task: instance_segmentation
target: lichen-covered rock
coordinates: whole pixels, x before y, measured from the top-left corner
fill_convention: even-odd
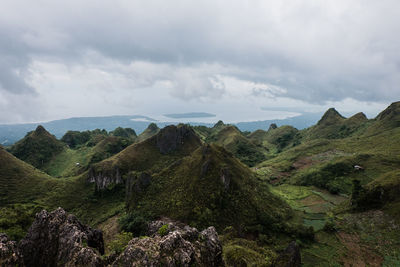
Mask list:
[[[272,266],[275,267],[300,267],[301,265],[301,258],[300,249],[296,242],[292,241],[288,246],[278,257],[274,262]]]
[[[0,266],[16,266],[20,257],[19,253],[17,249],[17,245],[15,241],[10,241],[7,235],[3,233],[0,233]]]
[[[168,220],[150,222],[149,229],[149,233],[152,233],[151,237],[141,238],[135,238],[130,241],[127,247],[111,266],[223,266],[222,253],[222,247],[216,231],[214,227],[210,227],[201,232],[194,228]],[[168,225],[165,232],[160,230],[164,225]]]
[[[91,228],[80,223],[75,216],[66,213],[62,208],[58,209],[50,213],[44,210],[37,214],[35,220],[29,230],[26,237],[19,242],[18,249],[21,255],[21,263],[26,266],[102,266],[102,262],[100,254],[104,254],[104,246],[102,232]]]

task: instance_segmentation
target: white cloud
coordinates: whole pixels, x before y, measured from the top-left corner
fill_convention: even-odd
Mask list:
[[[400,98],[400,73],[399,30],[400,4],[397,0],[313,1],[306,0],[294,1],[190,1],[171,0],[129,1],[125,0],[107,1],[58,1],[42,0],[37,2],[18,0],[3,1],[0,11],[0,64],[1,122],[13,120],[24,121],[74,116],[163,111],[167,109],[180,109],[201,108],[203,112],[222,106],[227,114],[240,110],[243,115],[246,107],[257,110],[264,106],[292,105],[317,109],[333,104],[347,108],[355,104],[373,113],[376,109]],[[16,109],[10,108],[15,101],[27,104]],[[33,109],[28,105],[40,105]],[[251,116],[258,116],[255,110]]]

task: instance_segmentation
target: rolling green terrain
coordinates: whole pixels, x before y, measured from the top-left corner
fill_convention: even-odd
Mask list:
[[[212,225],[216,227],[223,243],[225,263],[230,266],[269,266],[292,239],[301,246],[303,266],[398,266],[400,262],[400,102],[395,102],[373,119],[368,119],[361,112],[347,119],[330,108],[314,126],[301,131],[289,125],[246,133],[233,126],[219,122],[212,127],[182,125],[159,128],[153,123],[138,136],[133,129],[119,127],[112,131],[98,130],[81,132],[69,131],[59,141],[41,126],[8,149],[0,148],[0,232],[5,232],[15,239],[22,238],[38,210],[45,208],[51,210],[60,206],[76,215],[84,222],[103,229],[108,253],[119,249],[129,236],[140,236],[146,223],[153,218],[168,217],[201,228]]]

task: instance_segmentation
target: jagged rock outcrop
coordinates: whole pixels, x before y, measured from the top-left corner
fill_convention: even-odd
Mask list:
[[[150,223],[149,228],[149,233],[152,237],[140,238],[135,238],[130,241],[126,248],[117,259],[113,262],[112,266],[224,266],[222,258],[222,247],[216,231],[214,227],[210,227],[200,232],[195,228],[168,220],[161,220]],[[160,228],[164,229],[161,232]]]
[[[20,254],[20,265],[27,266],[102,266],[101,254],[104,254],[104,246],[102,232],[81,224],[75,216],[66,213],[62,208],[58,209],[50,213],[44,210],[38,213],[25,238],[21,240],[17,247]]]
[[[17,249],[17,243],[14,241],[9,240],[8,236],[4,233],[0,233],[0,266],[14,266],[18,265],[18,260],[19,262],[20,257],[19,253]]]
[[[96,172],[94,168],[91,168],[88,173],[88,177],[87,181],[90,183],[95,183],[95,187],[96,191],[100,191],[106,189],[109,185],[113,184],[117,185],[119,184],[123,184],[123,180],[121,176],[120,171],[118,167],[114,167],[114,168],[108,171],[106,170],[107,171]]]
[[[183,142],[190,142],[192,140],[200,144],[200,141],[194,131],[190,126],[186,125],[181,125],[178,127],[173,125],[163,128],[156,136],[156,144],[161,154],[167,154],[177,149],[185,143]]]
[[[107,257],[101,257],[104,253],[104,245],[102,232],[81,224],[75,216],[65,212],[62,208],[58,209],[50,213],[44,210],[38,213],[25,238],[20,241],[18,245],[15,241],[10,241],[7,235],[0,233],[0,266],[27,266],[31,267],[62,266],[94,266],[98,267],[109,266],[224,266],[222,255],[222,246],[214,227],[210,227],[200,232],[196,229],[182,223],[171,220],[167,218],[149,223],[148,232],[149,237],[132,239],[121,254],[113,254]]]
[[[275,267],[300,267],[301,265],[301,259],[300,248],[295,241],[292,241],[288,246],[278,257],[274,262],[272,266]]]

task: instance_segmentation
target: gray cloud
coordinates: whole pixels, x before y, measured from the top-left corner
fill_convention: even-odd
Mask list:
[[[3,2],[0,12],[0,91],[40,98],[38,84],[33,85],[30,81],[35,62],[50,62],[67,65],[67,72],[72,68],[94,68],[108,73],[116,79],[122,75],[130,82],[124,87],[134,89],[157,85],[174,97],[186,100],[197,98],[218,99],[230,89],[217,78],[220,74],[256,83],[263,83],[285,89],[285,93],[279,92],[275,95],[298,99],[312,103],[323,103],[351,98],[361,101],[391,102],[400,98],[400,51],[400,37],[396,34],[400,29],[400,3],[395,0],[373,1],[263,1],[203,1],[194,3],[190,1],[89,1],[56,1],[44,0],[34,4],[30,1],[10,1]],[[131,69],[135,62],[148,63],[143,70]],[[259,96],[262,91],[257,89],[254,94]],[[268,90],[264,97],[272,96]]]

